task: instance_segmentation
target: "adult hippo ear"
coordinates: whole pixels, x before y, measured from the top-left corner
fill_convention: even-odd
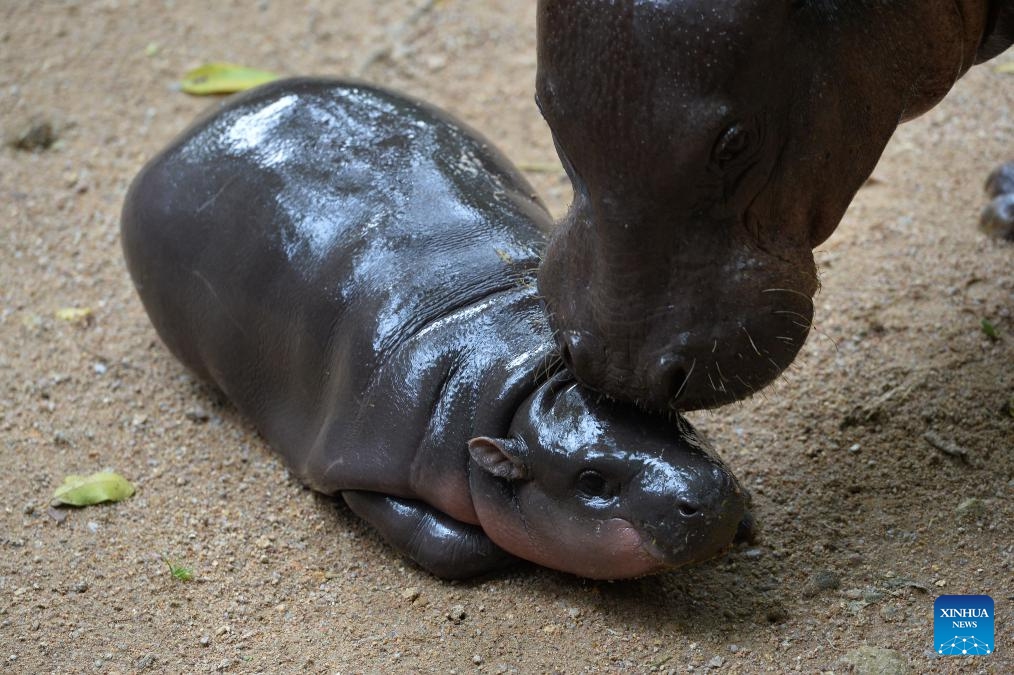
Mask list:
[[[525,480],[529,478],[529,471],[523,459],[527,449],[523,441],[519,439],[495,439],[487,437],[478,437],[470,440],[468,444],[469,453],[476,465],[495,477],[511,481]]]
[[[809,333],[818,283],[812,250],[829,236],[873,168],[899,122],[924,112],[943,97],[955,80],[976,61],[989,18],[987,0],[958,0],[946,3],[815,0],[539,0],[537,98],[574,187],[574,204],[554,233],[539,272],[539,283],[565,363],[581,382],[612,397],[664,411],[718,406],[747,396],[770,383],[791,363]]]

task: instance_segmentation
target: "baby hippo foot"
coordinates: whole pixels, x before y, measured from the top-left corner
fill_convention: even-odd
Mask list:
[[[986,187],[987,194],[992,200],[983,211],[980,221],[980,228],[989,235],[998,238],[1014,241],[1014,160],[997,168],[987,180]]]
[[[518,561],[501,549],[489,539],[479,527],[458,521],[420,501],[398,498],[382,493],[363,491],[343,491],[342,496],[353,512],[374,526],[391,545],[432,574],[445,579],[463,579],[498,570]]]

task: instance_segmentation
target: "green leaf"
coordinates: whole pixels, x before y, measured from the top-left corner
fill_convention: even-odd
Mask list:
[[[54,502],[76,506],[86,506],[108,501],[117,502],[128,498],[136,492],[134,486],[117,473],[107,471],[95,473],[89,476],[70,475],[65,478],[63,484],[54,492],[53,497]]]
[[[991,340],[995,341],[999,339],[999,333],[993,324],[985,318],[981,320],[981,328],[984,334]]]
[[[278,79],[278,75],[268,72],[227,63],[208,63],[186,73],[181,82],[182,91],[189,94],[198,95],[228,94],[245,90]]]
[[[1014,73],[1014,62],[1008,63],[997,66],[996,71],[1000,73]]]

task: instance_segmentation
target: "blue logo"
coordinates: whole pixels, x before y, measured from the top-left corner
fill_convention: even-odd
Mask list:
[[[995,651],[994,636],[994,600],[988,595],[945,595],[937,598],[934,604],[934,631],[935,651],[941,655],[990,655]]]

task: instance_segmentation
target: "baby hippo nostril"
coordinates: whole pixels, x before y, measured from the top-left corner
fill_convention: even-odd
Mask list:
[[[678,508],[680,514],[685,517],[692,517],[700,511],[700,505],[696,503],[688,501],[680,501]]]

